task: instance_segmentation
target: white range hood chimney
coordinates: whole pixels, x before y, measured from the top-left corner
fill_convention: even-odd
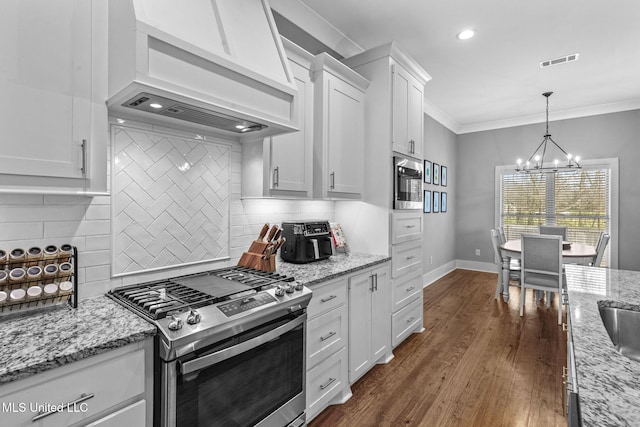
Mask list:
[[[217,132],[242,141],[297,130],[294,104],[297,98],[297,89],[267,0],[109,0],[109,95],[108,104],[110,115],[166,126]]]

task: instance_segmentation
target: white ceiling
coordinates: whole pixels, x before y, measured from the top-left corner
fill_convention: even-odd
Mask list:
[[[613,2],[598,0],[355,0],[301,0],[310,8],[365,50],[394,40],[433,77],[425,87],[426,111],[454,131],[460,133],[544,121],[545,102],[542,92],[554,91],[550,101],[550,120],[574,117],[640,108],[640,0],[617,0]],[[580,53],[578,61],[541,69],[538,62],[574,53]],[[467,41],[458,41],[455,34],[468,26],[479,31],[476,37]]]

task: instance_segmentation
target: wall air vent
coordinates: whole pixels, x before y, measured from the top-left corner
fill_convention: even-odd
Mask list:
[[[228,131],[236,133],[245,133],[262,130],[267,127],[266,125],[242,119],[218,112],[176,101],[168,98],[147,93],[140,93],[135,96],[121,105],[125,107],[173,118]]]
[[[579,55],[580,54],[576,53],[575,54],[565,55],[567,56],[560,57],[553,59],[545,60],[540,62],[540,68],[544,68],[555,65],[576,61],[579,59]]]

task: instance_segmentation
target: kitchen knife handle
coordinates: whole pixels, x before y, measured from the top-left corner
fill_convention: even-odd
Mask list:
[[[282,230],[280,227],[276,232],[273,238],[273,241],[278,241],[282,234]]]
[[[269,224],[267,223],[265,223],[261,230],[259,234],[258,240],[260,241],[263,240],[267,233],[269,229]]]
[[[267,242],[271,242],[273,239],[275,235],[278,230],[278,225],[273,225],[270,230],[267,238]]]

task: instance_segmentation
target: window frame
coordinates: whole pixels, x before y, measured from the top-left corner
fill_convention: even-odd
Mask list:
[[[618,229],[619,207],[619,158],[602,158],[604,159],[582,160],[580,163],[583,169],[589,169],[606,168],[610,169],[610,184],[609,205],[610,221],[609,226],[610,230],[609,253],[609,268],[618,269]],[[501,226],[501,211],[503,202],[502,185],[502,179],[503,175],[515,173],[515,165],[500,165],[495,167],[494,212],[494,223],[496,228]]]

